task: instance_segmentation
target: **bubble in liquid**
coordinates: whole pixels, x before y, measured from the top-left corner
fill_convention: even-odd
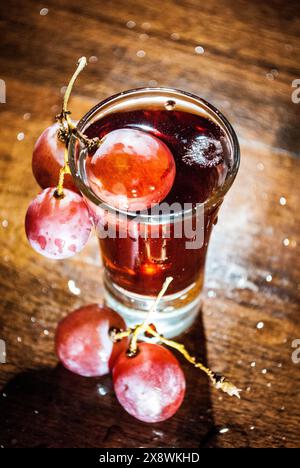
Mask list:
[[[136,52],[137,57],[142,58],[146,56],[146,52],[144,50],[140,50]]]
[[[283,239],[282,244],[283,242],[283,245],[287,247],[288,245],[289,247],[290,241],[288,238],[284,238],[286,239]]]
[[[169,111],[170,111],[174,110],[176,106],[176,102],[172,100],[168,100],[164,105],[165,109]]]
[[[258,322],[256,326],[257,329],[262,329],[264,326],[264,322]]]
[[[17,135],[17,140],[20,141],[24,140],[25,136],[24,132],[19,132]]]

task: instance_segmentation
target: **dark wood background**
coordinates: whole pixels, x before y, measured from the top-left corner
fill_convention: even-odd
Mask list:
[[[300,366],[291,361],[293,339],[300,338],[300,232],[299,190],[300,170],[300,106],[291,101],[292,81],[300,76],[300,22],[298,1],[188,0],[110,0],[7,1],[1,12],[1,59],[0,78],[6,81],[7,103],[1,104],[0,173],[0,275],[0,337],[7,342],[7,364],[0,364],[0,447],[296,447],[300,445]],[[77,258],[57,263],[41,258],[29,248],[24,234],[23,221],[27,205],[39,190],[31,173],[31,155],[34,142],[60,108],[62,88],[72,73],[77,59],[85,54],[91,62],[78,81],[71,102],[74,118],[80,117],[93,105],[107,96],[125,89],[150,85],[172,86],[198,94],[219,107],[233,123],[241,142],[242,162],[238,178],[224,204],[210,246],[202,312],[193,329],[182,337],[185,344],[217,370],[224,372],[244,390],[241,401],[227,397],[210,388],[206,378],[183,362],[189,384],[183,406],[172,420],[153,425],[139,423],[124,412],[116,402],[109,377],[101,379],[86,379],[75,376],[58,366],[53,350],[53,337],[57,321],[77,306],[101,300],[102,288],[100,262],[95,238]],[[204,54],[196,54],[195,47],[203,46]],[[48,8],[48,14],[40,15],[41,8]]]

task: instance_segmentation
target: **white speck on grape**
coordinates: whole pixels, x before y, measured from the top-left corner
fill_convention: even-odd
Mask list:
[[[81,291],[81,289],[77,287],[74,280],[69,280],[68,283],[68,287],[71,293],[75,295],[80,295]]]

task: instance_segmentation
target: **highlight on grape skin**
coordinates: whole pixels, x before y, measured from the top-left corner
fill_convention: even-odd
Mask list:
[[[175,178],[176,168],[173,156],[168,147],[157,138],[143,131],[125,128],[112,131],[105,136],[95,154],[86,159],[86,168],[90,185],[94,192],[99,198],[117,208],[132,211],[143,210],[161,202],[171,190]]]
[[[94,304],[82,307],[72,312],[59,323],[56,332],[55,343],[56,353],[60,361],[66,368],[75,373],[85,377],[100,376],[108,374],[114,364],[116,359],[121,352],[126,350],[128,341],[127,338],[114,343],[110,337],[109,332],[111,328],[122,329],[126,328],[125,322],[119,314],[111,309]]]
[[[25,223],[25,229],[28,240],[34,250],[46,257],[54,259],[65,259],[71,257],[82,250],[89,238],[92,227],[92,221],[87,207],[82,197],[71,190],[64,189],[64,195],[61,199],[54,196],[56,188],[48,188],[41,192],[30,204],[26,214]]]
[[[54,124],[45,129],[38,139],[33,150],[32,163],[32,170],[35,178],[40,187],[44,189],[50,187],[55,187],[58,181],[60,169],[64,166],[64,160],[65,144],[59,140],[57,135],[60,127],[58,123],[54,123]],[[70,174],[66,174],[64,178],[64,187],[79,193]]]
[[[139,420],[144,422],[153,423],[166,420],[174,415],[181,405],[185,394],[186,383],[184,374],[175,356],[167,349],[160,345],[145,343],[139,343],[137,356],[129,357],[124,353],[119,356],[113,369],[113,376],[114,388],[118,401],[127,412]]]

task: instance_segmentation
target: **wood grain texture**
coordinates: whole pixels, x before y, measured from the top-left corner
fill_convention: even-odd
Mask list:
[[[300,446],[300,367],[291,361],[292,341],[300,336],[300,223],[299,200],[300,160],[299,106],[291,101],[292,81],[300,76],[300,20],[296,1],[273,0],[269,2],[174,0],[149,0],[78,1],[52,0],[45,3],[28,1],[9,1],[1,11],[1,60],[0,77],[7,85],[7,104],[1,104],[0,173],[0,297],[0,336],[7,344],[7,364],[0,364],[0,445],[6,447],[290,447]],[[120,408],[113,394],[110,379],[84,379],[71,374],[58,366],[53,350],[53,336],[57,322],[69,311],[84,304],[102,300],[102,285],[100,261],[95,238],[75,259],[56,263],[43,259],[29,248],[24,234],[23,221],[28,203],[38,190],[31,173],[31,154],[34,141],[59,109],[62,88],[72,72],[77,58],[83,55],[97,57],[80,77],[70,104],[76,119],[102,98],[122,90],[150,84],[172,86],[199,94],[220,108],[235,126],[241,142],[242,162],[238,177],[223,206],[210,244],[202,311],[193,329],[180,338],[214,369],[225,373],[244,390],[241,401],[230,399],[209,388],[206,378],[183,362],[188,384],[185,402],[175,417],[164,423],[149,425],[136,422]],[[70,279],[81,289],[80,296],[73,295],[67,286]],[[47,6],[49,14],[41,17],[40,9]],[[204,47],[204,54],[195,53],[196,46]],[[125,26],[129,20],[137,23],[132,29]],[[147,53],[142,59],[136,55],[139,49]],[[18,141],[17,134],[24,131],[25,139]],[[261,330],[255,327],[260,320],[265,324]],[[286,205],[280,205],[280,197],[285,197]],[[225,433],[219,433],[221,427],[230,429]]]

